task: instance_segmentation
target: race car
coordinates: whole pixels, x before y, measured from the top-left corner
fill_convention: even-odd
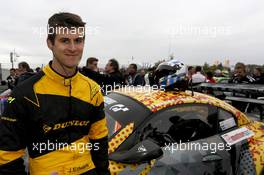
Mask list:
[[[108,94],[105,98],[105,109],[109,130],[109,167],[112,175],[147,175],[225,175],[240,174],[259,175],[264,174],[264,125],[262,122],[252,121],[244,114],[229,104],[214,97],[199,93],[190,91],[162,90],[147,90],[142,88],[138,90],[128,91],[120,88],[119,91]]]

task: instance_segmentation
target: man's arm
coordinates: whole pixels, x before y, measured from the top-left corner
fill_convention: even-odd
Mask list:
[[[96,148],[91,150],[92,159],[95,165],[97,174],[100,175],[110,175],[110,173],[108,169],[109,164],[108,159],[108,132],[105,115],[104,110],[104,105],[103,96],[99,89],[92,101],[94,101],[94,104],[96,104],[96,107],[94,115],[94,121],[92,121],[91,127],[88,136],[90,141],[93,145],[97,145],[97,147],[98,148],[94,147],[92,148]]]
[[[26,174],[25,169],[22,158],[24,154],[25,146],[26,145],[24,141],[25,137],[26,137],[25,133],[25,129],[24,122],[21,115],[25,112],[22,106],[21,95],[20,97],[15,89],[14,91],[7,101],[7,104],[3,113],[0,117],[0,175],[20,175]]]

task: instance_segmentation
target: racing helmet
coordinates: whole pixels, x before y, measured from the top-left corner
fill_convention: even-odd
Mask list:
[[[188,86],[188,80],[186,76],[186,66],[181,62],[177,60],[170,60],[159,64],[156,70],[156,74],[158,81],[159,86],[163,86],[165,89],[169,89],[186,90]]]

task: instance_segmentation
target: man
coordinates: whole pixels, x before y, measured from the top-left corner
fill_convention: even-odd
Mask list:
[[[117,60],[115,59],[110,59],[107,64],[105,68],[105,74],[101,74],[95,71],[90,67],[91,68],[85,67],[83,68],[82,73],[86,76],[97,82],[101,87],[105,95],[108,91],[114,90],[114,89],[119,87],[119,86],[124,84],[124,79],[119,69],[119,64]]]
[[[129,75],[127,80],[128,84],[129,85],[133,86],[137,86],[140,85],[140,86],[144,85],[144,81],[143,77],[139,76],[141,75],[137,73],[137,65],[135,64],[130,64],[128,68],[128,71]]]
[[[188,69],[187,76],[190,81],[192,78],[192,76],[195,72],[195,70],[193,66],[189,66]]]
[[[254,81],[256,80],[252,77],[246,74],[246,67],[242,62],[241,64],[240,62],[236,64],[235,67],[234,73],[233,77],[229,81],[229,83],[244,84],[248,84],[256,82]]]
[[[8,100],[8,104],[0,120],[0,175],[25,174],[22,158],[27,147],[30,158],[30,175],[49,175],[74,174],[97,175],[105,175],[109,174],[108,167],[108,143],[107,138],[108,132],[104,112],[103,97],[100,91],[100,87],[93,81],[79,73],[77,68],[83,53],[85,24],[79,16],[69,13],[58,13],[50,17],[48,23],[48,33],[47,44],[53,55],[53,60],[43,68],[43,71],[26,80],[15,88],[11,96]]]
[[[36,74],[32,71],[32,70],[27,62],[23,61],[24,62],[20,62],[18,65],[18,76],[17,80],[15,84],[16,85],[20,84],[20,83],[34,75]]]
[[[87,60],[86,64],[86,68],[96,72],[98,72],[98,66],[97,68],[98,63],[98,59],[94,57],[89,57]]]
[[[12,89],[11,90],[14,88],[16,79],[17,78],[16,75],[15,71],[17,71],[13,68],[10,69],[10,74],[7,78],[6,80],[7,80],[8,85],[8,89]]]
[[[113,84],[114,82],[117,86],[118,84],[120,85],[124,84],[124,79],[119,69],[119,64],[117,60],[115,59],[110,59],[105,67],[105,73],[109,75],[110,81],[108,84]]]
[[[255,82],[255,79],[247,74],[246,72],[246,68],[245,64],[239,62],[235,65],[234,74],[230,80],[229,79],[229,83],[242,84],[250,84]],[[248,108],[247,105],[247,103],[237,102],[232,102],[232,105],[241,111],[245,111],[246,108]],[[246,94],[242,93],[233,93],[233,96],[244,97],[246,97]],[[248,110],[249,111],[251,110],[253,106],[250,106]]]
[[[154,80],[155,75],[155,71],[156,67],[151,67],[149,68],[148,68],[147,72],[144,77],[145,86],[146,85],[153,86],[155,83],[155,78]]]
[[[196,84],[204,82],[206,82],[206,77],[201,73],[202,69],[201,66],[196,66],[195,70],[195,74],[192,75],[192,83]]]
[[[253,77],[255,80],[254,84],[264,84],[264,75],[263,75],[261,67],[256,67],[255,69],[254,67],[253,73]]]
[[[36,73],[39,73],[41,70],[40,66],[39,68],[38,66],[35,70]]]
[[[211,83],[216,83],[216,81],[213,76],[213,73],[210,71],[209,70],[206,74],[206,82]]]

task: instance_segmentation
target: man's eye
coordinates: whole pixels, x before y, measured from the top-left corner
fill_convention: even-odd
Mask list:
[[[83,42],[83,38],[78,38],[74,41],[77,43],[82,43]]]
[[[69,40],[67,39],[61,39],[61,42],[67,44],[69,43]]]

